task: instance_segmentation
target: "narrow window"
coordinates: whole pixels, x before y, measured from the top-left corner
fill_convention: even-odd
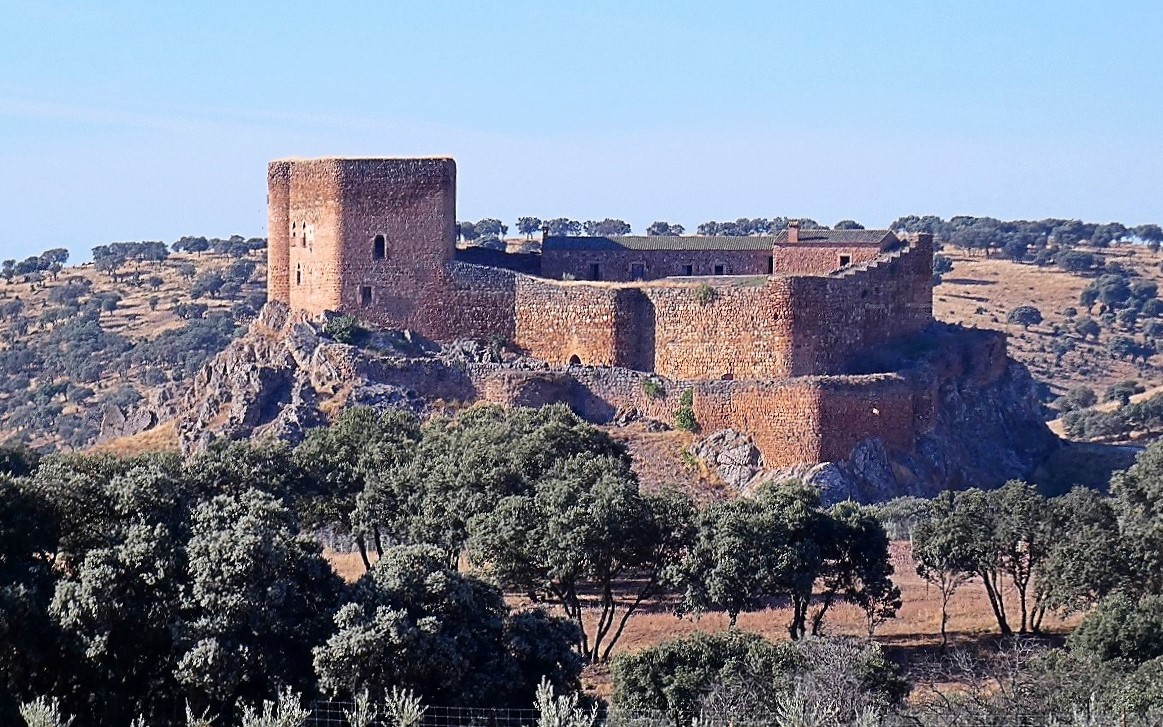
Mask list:
[[[839,255],[839,265],[842,267],[846,266],[850,264],[852,259],[851,255]]]
[[[632,263],[630,269],[632,280],[642,280],[645,276],[644,263]]]
[[[690,264],[686,264],[688,265],[683,265],[683,276],[694,276],[694,266]]]
[[[768,274],[774,274],[774,256],[768,256],[767,263],[767,270]]]
[[[296,267],[296,285],[302,285],[302,268],[300,263]]]
[[[379,260],[386,258],[386,241],[385,236],[381,234],[377,234],[374,238],[373,243],[373,258]]]
[[[371,286],[360,286],[360,302],[362,306],[368,306],[372,304],[372,290]]]
[[[600,272],[600,267],[598,263],[590,263],[590,274],[589,279],[596,281],[601,279]]]
[[[725,274],[725,266],[721,264],[715,264],[714,267],[714,275],[719,276]]]

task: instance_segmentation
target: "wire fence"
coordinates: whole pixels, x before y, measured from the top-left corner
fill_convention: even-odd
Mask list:
[[[540,716],[539,710],[524,708],[486,708],[426,707],[420,720],[410,727],[537,727]],[[615,710],[601,710],[595,716],[595,727],[674,727],[678,725],[689,725],[691,720],[675,719],[663,714],[639,713],[629,714]],[[307,727],[354,727],[348,717],[356,708],[355,703],[340,701],[313,702],[310,706],[311,715],[307,722]],[[713,726],[739,723],[726,717],[721,720],[701,714],[699,724]],[[376,727],[399,727],[398,721],[381,715],[377,720],[370,723]]]

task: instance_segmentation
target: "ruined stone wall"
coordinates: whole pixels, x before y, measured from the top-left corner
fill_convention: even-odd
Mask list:
[[[790,290],[786,279],[763,277],[754,282],[700,286],[646,286],[642,291],[650,310],[638,317],[652,319],[653,341],[652,370],[664,375],[682,379],[759,378],[785,378],[789,373],[788,356],[791,344]]]
[[[630,327],[629,312],[624,302],[625,290],[619,287],[575,282],[550,281],[524,276],[517,278],[514,343],[522,350],[532,356],[554,364],[566,364],[576,357],[576,361],[587,365],[610,366],[628,363],[632,352],[620,350],[619,330],[625,331]]]
[[[290,232],[290,220],[289,205],[291,164],[285,161],[277,161],[270,164],[268,168],[268,200],[267,291],[268,299],[289,304],[290,266],[289,260]]]
[[[919,333],[932,324],[932,237],[923,234],[908,246],[872,263],[824,277],[805,276],[788,278],[791,304],[788,309],[792,318],[789,375],[831,374],[847,372],[863,356],[883,347],[890,346]]]
[[[688,275],[684,266],[691,266],[691,276],[714,276],[717,265],[723,267],[722,275],[766,275],[771,271],[772,255],[771,250],[747,251],[733,250],[726,251],[704,250],[696,251],[666,250],[565,250],[551,249],[542,251],[541,274],[546,278],[560,280],[567,275],[577,280],[591,280],[592,264],[599,265],[600,281],[627,282],[637,279],[648,280]],[[634,278],[634,264],[642,265],[641,278]]]
[[[773,272],[777,275],[825,275],[841,269],[841,256],[847,256],[850,265],[859,265],[869,262],[881,254],[880,247],[873,245],[847,246],[812,243],[777,245],[773,247]]]
[[[340,229],[342,217],[339,189],[338,166],[336,160],[293,160],[286,163],[289,174],[289,189],[287,193],[287,217],[281,234],[286,234],[288,243],[288,301],[292,308],[314,313],[340,309],[341,257],[342,238]],[[273,236],[276,231],[272,229],[267,232]]]
[[[919,422],[917,416],[927,414],[928,400],[925,391],[913,382],[894,376],[874,375],[858,377],[826,377],[818,381],[818,418],[821,444],[820,461],[835,461],[847,458],[859,442],[871,438],[881,439],[887,448],[898,451],[910,451],[914,446]]]

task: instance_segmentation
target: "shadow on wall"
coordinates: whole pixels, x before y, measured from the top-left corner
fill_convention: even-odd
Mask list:
[[[625,329],[624,335],[631,339],[626,342],[626,349],[629,353],[628,367],[641,371],[653,372],[655,368],[656,324],[656,315],[654,303],[643,291],[636,289],[626,290],[626,304],[631,312],[629,324]]]

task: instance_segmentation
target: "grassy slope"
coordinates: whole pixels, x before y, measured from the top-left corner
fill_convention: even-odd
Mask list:
[[[1150,388],[1163,384],[1163,356],[1153,356],[1147,366],[1111,359],[1105,348],[1106,340],[1115,333],[1105,327],[1098,342],[1080,340],[1062,312],[1069,307],[1080,308],[1079,294],[1093,278],[1069,274],[1055,268],[1039,268],[1031,264],[1019,264],[997,257],[987,259],[979,254],[970,255],[956,250],[942,252],[953,260],[954,268],[934,291],[934,313],[939,320],[982,328],[991,328],[1008,332],[1010,355],[1028,366],[1036,379],[1048,383],[1055,394],[1061,394],[1072,385],[1085,384],[1094,387],[1100,394],[1105,386],[1126,379],[1137,379]],[[1158,282],[1163,290],[1163,275],[1158,268],[1163,256],[1157,257],[1141,246],[1121,245],[1107,250],[1095,250],[1111,262],[1118,262],[1134,269],[1143,277]],[[1033,305],[1043,313],[1044,322],[1027,330],[1005,323],[1007,314],[1019,305]],[[1055,324],[1062,326],[1077,346],[1057,365],[1050,349]],[[1141,337],[1141,333],[1118,331],[1122,334]]]
[[[146,281],[155,275],[165,282],[156,290],[145,284],[135,285],[127,279],[117,283],[90,263],[65,268],[55,280],[47,279],[40,283],[27,283],[16,277],[10,285],[0,279],[0,300],[19,299],[25,303],[25,317],[35,318],[41,311],[51,307],[49,296],[51,290],[79,277],[91,282],[91,294],[116,293],[122,297],[115,311],[100,315],[101,326],[106,332],[118,334],[135,341],[153,338],[164,331],[181,327],[185,322],[173,313],[174,301],[191,302],[191,281],[179,273],[182,264],[193,264],[197,274],[227,268],[235,259],[225,255],[206,253],[199,255],[173,253],[165,262],[141,264],[141,280]],[[130,368],[124,378],[110,374],[89,386],[95,390],[94,401],[109,390],[128,384],[144,394],[151,388],[141,380],[140,372]],[[265,253],[252,253],[247,259],[257,264],[250,280],[243,288],[242,297],[265,289]],[[168,449],[173,443],[155,436],[139,443],[124,442],[124,450],[113,447],[105,449],[130,454],[153,448],[158,443]],[[206,304],[210,312],[216,309],[228,310],[239,299],[214,299],[202,297],[195,302]],[[51,434],[39,433],[29,442],[35,446],[60,447],[60,440]],[[0,441],[21,434],[0,420]],[[7,341],[11,328],[11,321],[0,318],[0,341]],[[50,326],[33,325],[25,335],[31,337],[44,333]],[[131,262],[119,272],[128,278],[137,268]],[[149,299],[156,296],[159,300],[157,310],[150,310]],[[63,415],[76,411],[76,406],[66,405]],[[33,386],[41,383],[34,377]]]

